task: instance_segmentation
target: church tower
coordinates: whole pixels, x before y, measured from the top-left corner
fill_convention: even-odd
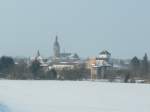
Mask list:
[[[53,48],[54,56],[54,58],[59,58],[60,56],[60,46],[58,41],[58,37],[56,36]]]

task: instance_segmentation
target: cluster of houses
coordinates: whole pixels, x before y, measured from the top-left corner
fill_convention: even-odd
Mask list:
[[[98,54],[100,55],[93,57],[95,58],[90,58],[86,60],[81,60],[77,53],[67,53],[65,52],[61,53],[59,41],[58,43],[58,38],[56,35],[55,41],[53,47],[53,56],[52,56],[48,58],[43,58],[38,50],[37,55],[33,57],[30,59],[30,63],[31,62],[35,60],[38,60],[43,68],[43,69],[47,71],[51,69],[55,69],[57,71],[65,69],[74,69],[75,67],[79,67],[80,65],[85,64],[87,69],[90,69],[91,73],[91,76],[90,76],[92,80],[97,79],[104,79],[105,77],[105,71],[112,69],[113,69],[113,63],[111,58],[111,54],[106,50],[103,51]]]

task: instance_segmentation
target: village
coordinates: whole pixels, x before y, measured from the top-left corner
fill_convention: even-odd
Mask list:
[[[28,66],[32,66],[32,65],[35,61],[39,62],[40,67],[39,68],[40,70],[41,68],[43,72],[46,73],[52,70],[56,72],[56,75],[54,79],[58,79],[65,80],[65,79],[70,80],[95,80],[107,81],[120,82],[138,82],[142,83],[147,82],[149,81],[145,81],[145,75],[141,76],[140,77],[138,73],[132,74],[132,73],[138,71],[131,71],[130,68],[131,67],[130,64],[131,64],[129,60],[125,60],[113,59],[110,52],[106,50],[100,51],[97,56],[93,57],[89,57],[85,59],[80,58],[80,56],[76,53],[65,52],[61,52],[61,47],[58,38],[58,36],[56,36],[53,45],[53,55],[47,58],[46,58],[41,55],[39,49],[37,52],[33,57],[31,57],[24,62],[27,63]],[[65,76],[61,74],[66,74],[70,75],[66,77],[73,77],[71,78],[65,78]],[[20,61],[16,60],[15,64],[19,64],[19,62]],[[73,71],[74,72],[69,72],[69,71]],[[38,69],[34,71],[38,71]],[[39,72],[42,74],[44,73]],[[42,78],[37,78],[40,79]]]

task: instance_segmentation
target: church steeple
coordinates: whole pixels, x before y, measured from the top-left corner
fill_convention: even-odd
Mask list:
[[[54,46],[53,51],[54,49],[54,56],[55,58],[59,58],[60,56],[60,46],[58,40],[58,36],[56,35],[54,44],[53,48]]]
[[[58,42],[58,36],[56,34],[55,42],[59,43]]]
[[[40,55],[39,49],[37,52],[37,57],[41,56]]]

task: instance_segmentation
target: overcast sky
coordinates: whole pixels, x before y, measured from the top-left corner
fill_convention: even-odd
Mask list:
[[[150,54],[150,0],[1,0],[0,3],[0,55],[23,56],[32,56],[37,52],[38,48],[43,56],[49,56],[53,54],[52,50],[53,44],[54,39],[56,34],[58,35],[62,51],[69,52],[77,52],[81,57],[94,56],[104,49],[108,50],[114,58],[130,58],[134,56],[143,57],[144,53],[147,52],[149,56]]]

